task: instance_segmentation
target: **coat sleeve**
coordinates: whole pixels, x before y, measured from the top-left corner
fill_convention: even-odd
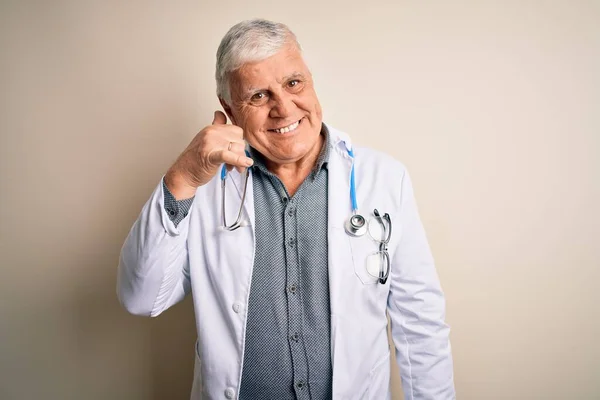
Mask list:
[[[176,227],[165,210],[163,181],[160,182],[144,206],[138,218],[131,229],[122,248],[119,261],[117,281],[117,297],[126,310],[133,314],[143,316],[156,316],[183,299],[190,290],[189,267],[187,239],[190,215],[194,208]]]
[[[390,275],[390,293],[388,299],[388,309],[398,365],[401,372],[402,384],[406,400],[437,400],[456,399],[453,378],[453,364],[449,339],[449,327],[445,322],[445,300],[435,268],[434,262],[418,212],[409,175],[405,169],[401,183],[400,210],[393,222],[393,229],[399,231],[400,241],[393,257]]]

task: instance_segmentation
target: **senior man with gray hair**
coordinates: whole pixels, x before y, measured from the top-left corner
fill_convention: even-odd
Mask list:
[[[238,23],[228,31],[218,48],[216,70],[217,94],[225,113],[216,110],[212,124],[200,131],[167,172],[143,208],[122,247],[116,291],[123,306],[134,315],[157,316],[192,292],[198,335],[192,399],[390,399],[390,355],[386,331],[389,319],[406,399],[455,399],[452,361],[444,298],[414,199],[410,178],[403,165],[385,154],[352,145],[349,136],[324,123],[314,84],[295,35],[283,24],[257,19]]]

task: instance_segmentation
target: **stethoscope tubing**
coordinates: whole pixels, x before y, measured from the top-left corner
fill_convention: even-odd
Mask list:
[[[352,160],[351,174],[350,179],[350,197],[352,210],[352,214],[351,218],[358,215],[358,205],[356,193],[355,164],[354,152],[350,147],[347,151]],[[224,228],[228,230],[234,230],[240,227],[241,209],[237,219],[233,224],[228,226],[225,221],[224,206],[225,200],[223,196],[223,204],[222,207]],[[226,164],[223,164],[221,170],[221,178],[223,190],[223,195],[224,197],[224,188],[227,172]],[[245,197],[246,187],[245,185],[242,200],[242,208],[244,199]],[[246,171],[246,184],[247,186],[248,171]],[[246,155],[250,157],[249,151],[245,150]],[[350,232],[347,233],[356,236]]]

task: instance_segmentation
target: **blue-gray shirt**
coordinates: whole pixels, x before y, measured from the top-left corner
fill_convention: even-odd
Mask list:
[[[329,134],[323,125],[324,144],[314,169],[291,198],[281,181],[267,169],[262,155],[251,148],[251,155],[255,162],[252,168],[256,234],[255,257],[249,298],[242,377],[239,400],[331,399],[332,373],[330,343],[330,306],[329,301],[327,227],[327,187],[328,177],[327,164],[330,148]],[[178,201],[165,189],[165,209],[177,225],[187,214],[193,199]]]

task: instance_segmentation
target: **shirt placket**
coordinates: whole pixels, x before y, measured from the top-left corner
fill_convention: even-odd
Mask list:
[[[285,242],[286,272],[288,323],[288,340],[291,352],[294,382],[294,389],[297,399],[310,399],[310,394],[308,386],[308,367],[302,335],[302,323],[303,317],[301,287],[300,264],[299,260],[297,234],[297,201],[293,198],[286,197],[283,197],[284,207],[284,226]]]

